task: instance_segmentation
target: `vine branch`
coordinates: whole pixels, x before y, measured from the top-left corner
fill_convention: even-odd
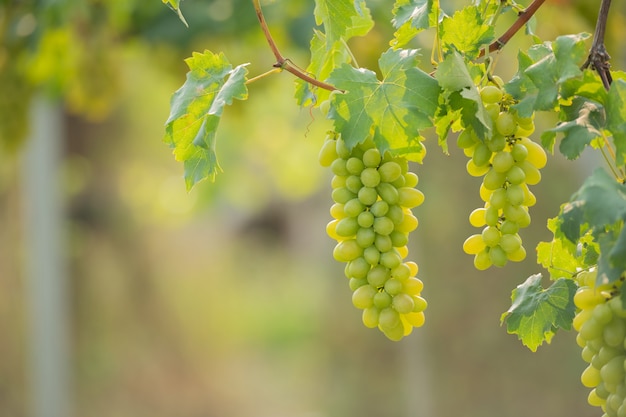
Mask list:
[[[589,67],[597,71],[601,79],[606,90],[608,90],[612,81],[612,77],[610,73],[610,63],[609,65],[610,56],[605,47],[604,40],[611,0],[602,0],[595,30],[593,41],[588,58],[582,67],[583,69]]]
[[[291,61],[283,56],[280,52],[275,42],[272,37],[260,6],[260,0],[253,0],[253,4],[260,24],[266,39],[276,59],[276,63],[272,67],[288,71],[297,77],[317,87],[331,91],[342,91],[331,85],[318,80],[306,74],[291,63]]]
[[[490,44],[487,49],[489,53],[497,51],[503,48],[508,41],[524,26],[537,11],[546,0],[534,0],[526,9],[518,14],[518,18],[502,36]],[[484,48],[479,55],[480,58],[486,54],[485,50]]]

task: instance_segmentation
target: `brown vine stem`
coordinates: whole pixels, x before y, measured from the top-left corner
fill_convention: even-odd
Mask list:
[[[611,0],[602,0],[595,30],[593,42],[587,59],[582,68],[590,67],[597,71],[601,79],[606,90],[608,90],[612,82],[612,78],[610,72],[610,63],[609,65],[610,56],[607,51],[604,44],[604,40]]]
[[[276,63],[272,67],[285,70],[291,73],[297,77],[317,87],[331,91],[342,91],[331,85],[320,81],[306,74],[301,70],[292,64],[290,60],[283,57],[271,35],[269,28],[265,20],[260,4],[260,0],[252,0],[256,13],[258,19],[266,39],[276,59]]]
[[[523,12],[519,13],[518,18],[502,36],[490,44],[487,49],[489,53],[497,51],[503,48],[506,43],[521,29],[543,4],[547,0],[534,0]],[[479,53],[479,58],[486,54],[485,48]]]

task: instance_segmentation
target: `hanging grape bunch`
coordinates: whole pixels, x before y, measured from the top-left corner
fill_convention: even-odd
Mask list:
[[[573,326],[578,333],[576,341],[582,349],[582,358],[590,365],[582,372],[581,381],[584,386],[592,389],[589,394],[588,401],[590,405],[601,407],[607,417],[626,417],[626,375],[625,371],[626,357],[626,311],[623,307],[620,291],[622,284],[621,280],[613,284],[604,284],[600,286],[596,285],[597,270],[581,271],[577,277],[579,288],[574,298],[575,305],[579,311],[573,320]]]
[[[540,169],[545,166],[547,159],[546,154],[542,147],[527,137],[534,131],[533,117],[521,118],[510,106],[514,103],[509,95],[505,94],[498,84],[500,80],[496,76],[493,82],[479,89],[481,98],[487,112],[493,123],[493,134],[483,142],[469,126],[459,134],[457,144],[470,159],[467,164],[467,170],[470,175],[483,178],[480,190],[481,199],[485,202],[484,207],[474,210],[470,215],[469,221],[474,227],[483,228],[481,233],[470,236],[464,243],[463,248],[466,253],[474,256],[474,264],[477,269],[484,270],[493,265],[501,267],[509,261],[522,261],[526,256],[526,251],[522,244],[522,240],[518,232],[530,224],[529,208],[536,203],[536,198],[527,186],[537,184],[541,178]]]
[[[320,152],[320,165],[331,168],[334,175],[331,182],[333,205],[330,210],[333,220],[327,226],[327,234],[338,242],[333,253],[335,260],[346,263],[345,274],[353,291],[352,300],[354,306],[362,310],[362,322],[369,328],[379,328],[390,340],[399,340],[411,333],[413,327],[423,326],[426,302],[420,295],[424,284],[417,276],[418,268],[416,263],[403,261],[408,254],[408,234],[418,227],[418,219],[411,213],[411,208],[418,206],[425,200],[423,194],[415,188],[418,182],[417,175],[408,171],[408,161],[404,158],[393,158],[388,152],[382,155],[370,138],[350,151],[343,140],[331,134],[326,139]]]

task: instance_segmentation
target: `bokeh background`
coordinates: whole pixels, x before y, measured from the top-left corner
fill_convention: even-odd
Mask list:
[[[429,152],[423,165],[414,166],[427,201],[415,211],[421,225],[411,236],[410,257],[418,262],[428,304],[426,324],[400,343],[389,342],[379,331],[364,328],[352,303],[342,266],[332,259],[333,241],[324,234],[330,204],[330,173],[317,165],[317,152],[330,125],[318,112],[296,107],[293,97],[294,79],[286,72],[249,85],[250,99],[227,108],[218,133],[218,155],[224,171],[213,184],[205,181],[186,193],[181,169],[162,140],[171,94],[183,83],[187,68],[182,60],[194,51],[223,51],[234,65],[248,61],[251,77],[269,70],[274,63],[249,0],[187,0],[182,4],[189,29],[160,1],[87,0],[30,2],[9,0],[0,3],[0,352],[0,417],[55,417],[63,409],[68,417],[448,417],[597,416],[602,413],[586,404],[587,391],[578,380],[584,365],[572,333],[558,332],[552,343],[532,353],[500,325],[500,315],[509,308],[511,290],[540,269],[533,256],[537,242],[551,238],[545,226],[600,160],[590,153],[574,163],[554,155],[543,172],[543,181],[533,189],[539,200],[531,212],[534,223],[522,233],[529,256],[525,262],[478,273],[460,247],[473,230],[466,217],[481,204],[478,194],[479,180],[465,174],[465,157],[451,142],[450,155],[443,154],[432,137],[425,142]],[[278,0],[262,2],[270,28],[283,54],[304,68],[308,63],[307,46],[314,27],[313,0]],[[562,0],[546,2],[538,14],[535,30],[546,41],[564,33],[593,32],[599,1]],[[394,32],[389,23],[393,1],[367,1],[379,23],[369,36],[353,40],[351,46],[361,65],[372,68]],[[615,69],[626,68],[623,51],[625,4],[616,1],[610,17],[607,43]],[[498,57],[497,72],[507,79],[515,72],[517,49],[529,46],[530,40],[519,33]],[[37,209],[57,215],[61,233],[49,235],[33,219]],[[51,322],[41,301],[52,291],[60,301],[61,322]],[[426,33],[411,46],[422,48],[427,69],[433,37]],[[52,372],[58,391],[41,393],[42,377]],[[59,163],[47,172],[35,155],[41,150]],[[42,357],[51,351],[63,359],[46,372]],[[555,124],[553,116],[537,115],[538,132]],[[51,238],[55,244],[46,257],[37,244]],[[468,2],[441,1],[448,13]],[[56,282],[42,281],[51,269],[58,272]],[[500,32],[514,18],[500,19]]]

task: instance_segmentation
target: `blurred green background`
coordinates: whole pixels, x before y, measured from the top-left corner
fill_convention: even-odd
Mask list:
[[[427,201],[414,211],[421,225],[411,237],[410,257],[418,263],[429,305],[426,324],[400,343],[389,342],[379,331],[365,329],[352,302],[342,266],[332,259],[333,241],[324,234],[330,204],[330,173],[317,165],[317,152],[330,125],[317,111],[297,108],[293,99],[294,79],[286,72],[249,85],[250,99],[227,108],[218,133],[218,154],[223,171],[214,183],[203,182],[186,194],[181,169],[162,140],[171,94],[183,83],[187,68],[182,60],[196,50],[224,51],[234,65],[248,61],[251,77],[272,68],[273,60],[249,0],[187,0],[182,4],[189,30],[159,1],[88,0],[35,2],[9,0],[0,3],[0,266],[0,417],[35,417],[34,392],[37,366],[35,342],[32,269],[43,261],[33,253],[33,242],[27,238],[29,203],[27,190],[28,138],[37,128],[25,109],[42,100],[58,112],[62,134],[58,197],[62,205],[62,237],[58,242],[66,270],[69,392],[71,415],[95,417],[447,417],[598,416],[600,412],[586,404],[587,391],[578,380],[584,365],[572,333],[560,332],[551,344],[531,353],[498,322],[509,306],[511,290],[541,268],[534,262],[534,246],[551,237],[544,225],[600,161],[593,154],[573,163],[551,156],[540,184],[532,188],[539,201],[531,210],[533,224],[522,234],[529,256],[525,262],[479,273],[460,246],[473,231],[466,217],[481,204],[478,194],[480,180],[466,175],[464,155],[451,143],[451,156],[443,155],[432,137],[425,141],[429,151],[423,166],[414,166]],[[270,28],[283,54],[304,68],[308,63],[307,47],[314,25],[312,0],[278,0],[262,2]],[[536,31],[546,41],[565,33],[593,32],[599,2],[584,0],[548,1],[539,12]],[[372,68],[391,36],[391,1],[375,0],[367,2],[379,23],[371,34],[350,44],[361,65]],[[615,69],[623,69],[624,3],[616,3],[610,18],[607,43]],[[516,49],[531,44],[519,33],[499,57],[496,72],[508,78],[516,71]],[[432,39],[425,33],[421,47],[427,69]],[[538,114],[538,132],[554,124],[556,119]],[[448,13],[466,2],[441,1]]]

